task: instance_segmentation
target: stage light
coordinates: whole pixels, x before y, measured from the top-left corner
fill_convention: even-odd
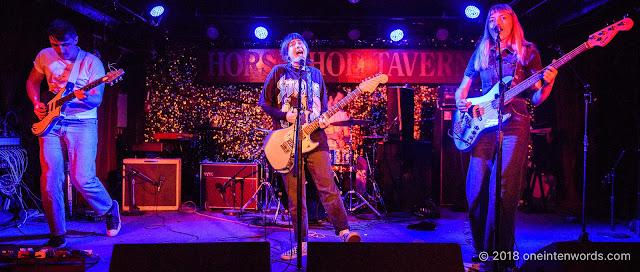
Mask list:
[[[150,15],[154,17],[158,17],[162,15],[164,12],[164,7],[160,5],[153,7],[150,12]]]
[[[465,14],[468,18],[473,19],[477,18],[480,14],[480,11],[476,6],[470,5],[465,8]]]
[[[314,33],[313,32],[309,30],[306,30],[302,32],[302,35],[305,40],[312,40],[314,36]]]
[[[349,39],[354,40],[358,40],[360,37],[360,31],[357,29],[351,29],[348,33],[348,35]]]
[[[400,40],[404,37],[404,34],[402,30],[400,29],[395,29],[397,30],[393,30],[390,34],[390,39],[395,42],[399,41]]]
[[[255,28],[254,32],[255,36],[259,39],[264,39],[268,36],[268,32],[266,28],[261,26]]]
[[[207,28],[206,35],[211,39],[217,39],[219,36],[219,31],[214,26],[210,26]]]
[[[441,41],[444,41],[448,39],[449,35],[449,33],[447,29],[441,28],[437,30],[436,34],[436,38]]]
[[[352,2],[350,3],[355,4],[359,2],[361,0],[349,0],[349,2]]]

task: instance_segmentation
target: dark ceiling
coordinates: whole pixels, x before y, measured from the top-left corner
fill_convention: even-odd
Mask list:
[[[484,0],[451,0],[447,1],[429,0],[350,0],[326,0],[322,1],[286,0],[133,0],[55,0],[59,3],[69,7],[81,5],[88,6],[105,15],[111,20],[105,23],[115,30],[130,33],[138,33],[141,28],[164,33],[175,38],[197,40],[207,40],[206,32],[208,27],[214,26],[219,32],[219,40],[253,40],[253,29],[259,25],[263,25],[269,29],[271,39],[280,39],[289,32],[312,31],[314,39],[327,40],[348,40],[348,30],[357,29],[361,32],[360,39],[374,40],[380,38],[385,39],[392,28],[404,28],[407,38],[424,39],[432,38],[437,30],[443,28],[448,30],[451,38],[468,35],[478,36],[482,30],[482,23],[490,6],[497,3],[509,3],[518,15],[529,36],[548,36],[560,28],[596,18],[601,24],[618,20],[624,15],[638,9],[640,0],[518,0],[506,1]],[[158,27],[151,27],[145,20],[149,20],[148,11],[156,3],[162,3],[167,9]],[[474,20],[466,19],[463,8],[473,3],[481,9],[480,17]]]

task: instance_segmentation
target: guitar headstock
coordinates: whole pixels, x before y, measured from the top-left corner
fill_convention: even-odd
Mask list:
[[[121,80],[121,78],[124,73],[123,69],[119,69],[117,70],[108,72],[102,79],[103,79],[103,83],[107,83],[112,85],[120,80]]]
[[[370,77],[362,81],[359,85],[359,89],[363,91],[364,92],[371,92],[376,89],[376,88],[379,84],[383,84],[387,82],[389,77],[385,74],[377,74],[375,75]]]
[[[625,18],[596,32],[589,36],[589,40],[587,42],[589,45],[589,47],[598,46],[603,47],[607,45],[619,31],[627,31],[633,27],[633,20],[629,18]]]

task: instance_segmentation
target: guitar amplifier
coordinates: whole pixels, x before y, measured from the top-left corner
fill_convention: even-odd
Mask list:
[[[233,207],[240,209],[252,198],[258,187],[259,177],[262,171],[260,165],[256,163],[205,163],[200,165],[200,186],[201,197],[200,195],[201,206],[208,208],[212,208],[229,209]],[[244,209],[257,209],[257,205],[254,200]],[[235,204],[234,201],[234,192],[235,194]]]
[[[122,207],[123,211],[129,211],[130,201],[131,183],[135,181],[134,190],[134,202],[137,207],[144,211],[163,210],[178,210],[180,204],[181,188],[181,158],[151,159],[128,158],[123,160],[123,176]]]

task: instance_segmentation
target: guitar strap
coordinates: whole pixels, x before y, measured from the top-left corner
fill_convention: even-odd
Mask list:
[[[70,73],[67,84],[69,83],[73,83],[75,87],[77,79],[77,78],[79,74],[79,70],[80,64],[84,59],[86,55],[86,52],[80,49],[79,50],[79,51],[75,61],[71,72]],[[74,91],[65,89],[65,93],[62,94],[66,96],[68,91]]]

